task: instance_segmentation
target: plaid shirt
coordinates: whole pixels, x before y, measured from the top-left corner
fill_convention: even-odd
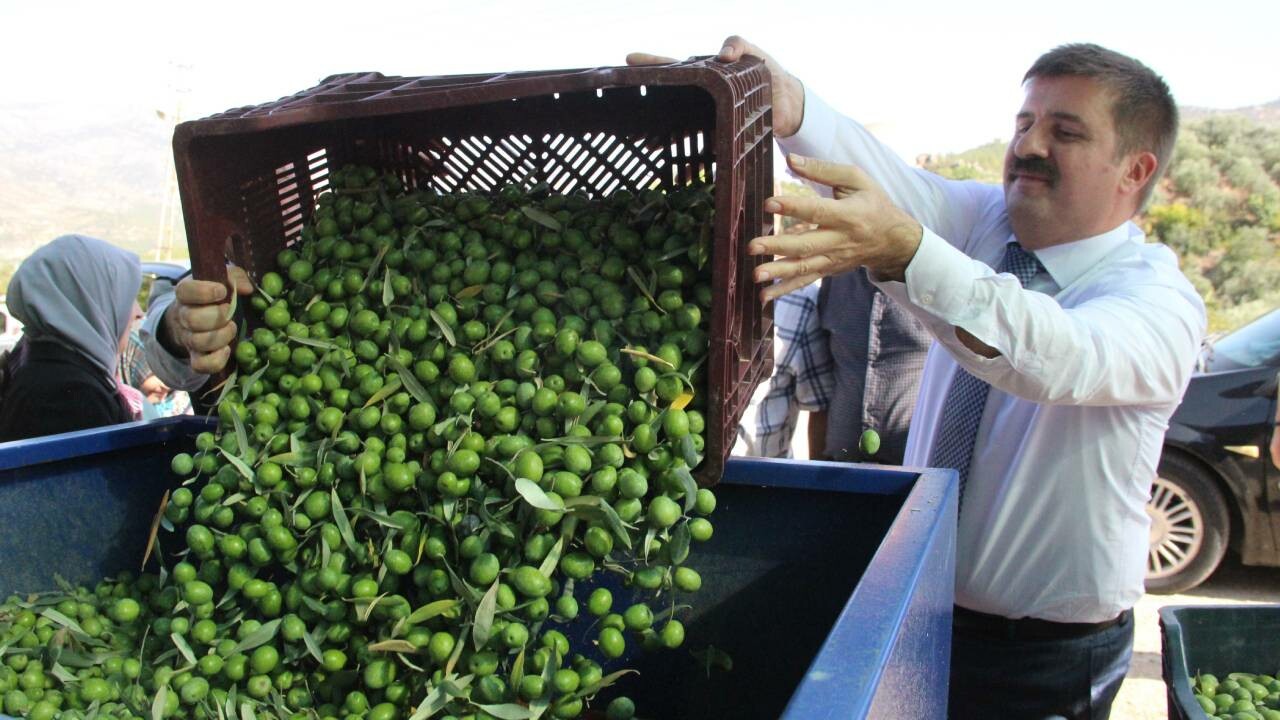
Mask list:
[[[772,376],[758,387],[739,425],[739,441],[733,452],[740,455],[788,458],[792,456],[791,444],[800,410],[817,411],[827,409],[835,384],[834,368],[825,333],[820,326],[817,305],[819,285],[815,283],[776,299],[774,306],[774,345],[775,367]]]

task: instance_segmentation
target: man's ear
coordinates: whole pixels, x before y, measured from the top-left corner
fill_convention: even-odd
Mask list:
[[[1126,172],[1122,178],[1120,187],[1121,191],[1127,195],[1140,196],[1148,183],[1153,182],[1160,163],[1153,152],[1147,151],[1142,151],[1130,155],[1126,160]]]

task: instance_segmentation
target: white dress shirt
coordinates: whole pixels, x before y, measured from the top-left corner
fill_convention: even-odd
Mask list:
[[[926,361],[904,463],[927,467],[950,383],[959,365],[992,386],[978,432],[957,533],[956,603],[966,608],[1013,618],[1032,617],[1061,622],[1100,622],[1132,607],[1142,594],[1150,524],[1145,509],[1168,421],[1185,392],[1206,325],[1205,307],[1166,246],[1145,243],[1143,233],[1129,221],[1101,235],[1034,252],[1046,270],[1023,288],[1014,276],[994,272],[1012,236],[1001,187],[946,179],[909,166],[856,123],[839,115],[808,91],[802,130],[781,143],[788,152],[859,165],[926,228],[920,247],[906,270],[906,282],[885,282],[878,285],[926,325],[935,338]],[[955,335],[961,327],[1001,354],[989,360],[968,350]]]

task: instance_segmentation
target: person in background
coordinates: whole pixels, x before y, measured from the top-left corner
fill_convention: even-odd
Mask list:
[[[24,337],[2,363],[0,383],[0,441],[9,441],[121,423],[135,418],[118,384],[117,362],[132,320],[139,311],[135,300],[142,282],[139,257],[98,239],[77,235],[65,235],[39,248],[19,266],[9,284],[7,300],[10,312],[24,324]]]
[[[801,410],[813,412],[827,409],[834,376],[826,342],[818,323],[818,287],[815,283],[778,298],[774,306],[774,369],[772,375],[758,386],[738,428],[739,441],[734,450],[735,454],[762,457],[793,458],[792,444]],[[815,458],[811,445],[809,456]]]
[[[140,391],[145,401],[143,408],[143,419],[152,419],[183,414],[190,414],[192,410],[188,393],[180,390],[172,390],[156,375],[152,372],[145,359],[145,344],[141,336],[140,323],[136,323],[129,335],[129,340],[120,358],[121,374],[125,382],[130,386]]]
[[[766,302],[825,277],[864,267],[880,289],[910,311],[932,335],[905,455],[906,464],[955,469],[959,475],[956,578],[948,716],[952,718],[1106,718],[1132,657],[1133,605],[1142,594],[1150,521],[1145,508],[1167,424],[1187,388],[1207,323],[1204,305],[1167,247],[1148,243],[1131,219],[1144,205],[1171,156],[1177,131],[1178,112],[1165,81],[1138,61],[1092,44],[1064,45],[1041,56],[1023,76],[1024,98],[1006,154],[1004,188],[945,179],[908,165],[854,121],[839,115],[767,54],[738,37],[730,37],[718,57],[730,63],[748,54],[765,59],[773,79],[773,120],[793,172],[833,190],[831,198],[773,197],[763,209],[820,226],[815,231],[750,240],[747,253],[777,256],[755,270]],[[628,62],[653,62],[642,54]]]
[[[922,324],[871,282],[864,267],[852,271],[822,279],[817,305],[820,333],[815,342],[827,346],[812,355],[830,357],[830,378],[822,381],[833,387],[829,403],[823,412],[810,416],[810,456],[844,462],[873,462],[892,465],[902,464],[925,357],[932,338]],[[859,441],[865,430],[875,430],[881,439],[879,449],[872,455],[865,455]]]

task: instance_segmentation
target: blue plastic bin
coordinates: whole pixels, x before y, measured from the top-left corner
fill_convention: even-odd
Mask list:
[[[685,620],[689,651],[713,646],[732,657],[732,671],[711,670],[685,649],[636,657],[639,674],[621,684],[649,718],[783,718],[787,719],[945,717],[953,601],[956,487],[954,471],[915,471],[877,466],[731,458],[718,489],[714,539],[697,547],[689,562],[704,578],[695,609]],[[173,418],[0,445],[0,594],[51,589],[55,572],[73,583],[88,583],[123,569],[138,571],[150,522],[170,477],[166,467],[173,453],[191,448],[195,434],[207,427],[203,419]]]

